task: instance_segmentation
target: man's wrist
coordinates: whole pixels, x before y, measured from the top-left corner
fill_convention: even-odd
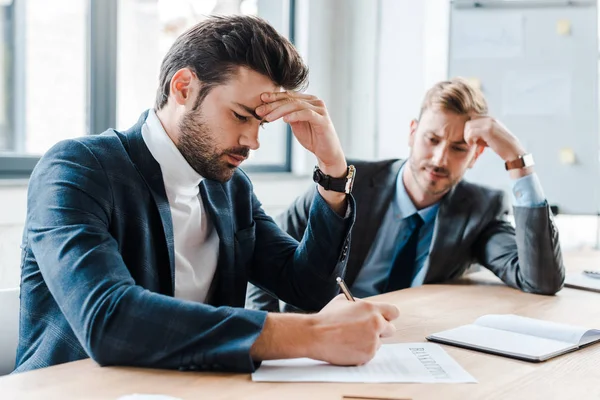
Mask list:
[[[313,315],[299,314],[273,313],[269,313],[266,319],[261,333],[253,345],[250,350],[250,356],[256,361],[260,361],[274,359],[282,359],[308,357],[312,354],[312,348],[318,339],[314,333],[315,320]]]
[[[527,167],[515,169],[510,170],[509,173],[510,178],[514,180],[530,175],[534,173],[534,168],[532,165],[531,167]]]
[[[346,177],[348,169],[347,163],[344,157],[340,157],[340,159],[331,163],[326,163],[322,161],[322,160],[318,158],[318,165],[320,170],[326,175],[328,175],[334,178],[339,178]]]
[[[523,148],[519,146],[515,146],[515,147],[511,149],[502,155],[503,161],[505,162],[509,162],[513,161],[517,159],[521,156],[527,153],[527,151]]]
[[[533,160],[532,156],[528,152],[521,148],[519,149],[513,150],[509,156],[505,157],[505,167],[509,172],[509,176],[513,179],[519,179],[526,176],[531,175],[534,171],[533,164]]]

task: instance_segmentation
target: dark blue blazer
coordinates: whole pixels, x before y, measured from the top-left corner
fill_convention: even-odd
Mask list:
[[[344,273],[350,231],[354,218],[354,210],[344,219],[333,212],[319,195],[313,203],[309,225],[302,241],[298,242],[280,229],[263,210],[246,175],[238,170],[228,183],[205,180],[200,185],[202,199],[220,237],[219,260],[208,303],[204,304],[174,298],[174,245],[172,221],[160,167],[146,146],[140,133],[148,112],[126,133],[109,130],[101,135],[63,141],[47,152],[36,166],[29,183],[27,219],[23,237],[20,328],[16,373],[90,357],[101,365],[122,365],[187,370],[253,371],[257,365],[249,355],[250,348],[261,332],[267,313],[243,309],[247,282],[252,282],[287,302],[308,310],[318,310],[338,293],[335,277]]]

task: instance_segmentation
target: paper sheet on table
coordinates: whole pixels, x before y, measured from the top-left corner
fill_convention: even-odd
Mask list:
[[[523,15],[519,14],[511,15],[499,15],[495,13],[483,13],[478,10],[466,11],[457,14],[452,23],[452,34],[454,46],[451,53],[455,59],[484,59],[513,58],[522,55],[525,20]]]
[[[510,71],[505,74],[503,85],[503,115],[541,116],[564,115],[571,115],[571,79],[570,74],[565,72],[535,71],[524,71]]]
[[[438,345],[431,343],[402,343],[398,344],[386,344],[381,347],[374,358],[367,365],[348,367],[337,366],[305,358],[298,359],[266,361],[261,366],[252,376],[253,381],[278,382],[352,382],[375,383],[474,383],[478,382]]]

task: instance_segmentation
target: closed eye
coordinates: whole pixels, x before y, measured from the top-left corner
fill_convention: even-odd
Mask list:
[[[234,111],[233,112],[233,113],[236,119],[241,122],[246,122],[248,121],[250,117],[244,116],[239,114]]]
[[[454,150],[458,152],[466,152],[467,150],[466,148],[462,147],[454,146],[453,149]]]

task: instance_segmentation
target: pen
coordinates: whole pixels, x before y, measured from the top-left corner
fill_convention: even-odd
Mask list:
[[[341,277],[337,277],[336,280],[342,291],[346,297],[348,301],[355,301],[354,297],[353,297],[344,281]]]

